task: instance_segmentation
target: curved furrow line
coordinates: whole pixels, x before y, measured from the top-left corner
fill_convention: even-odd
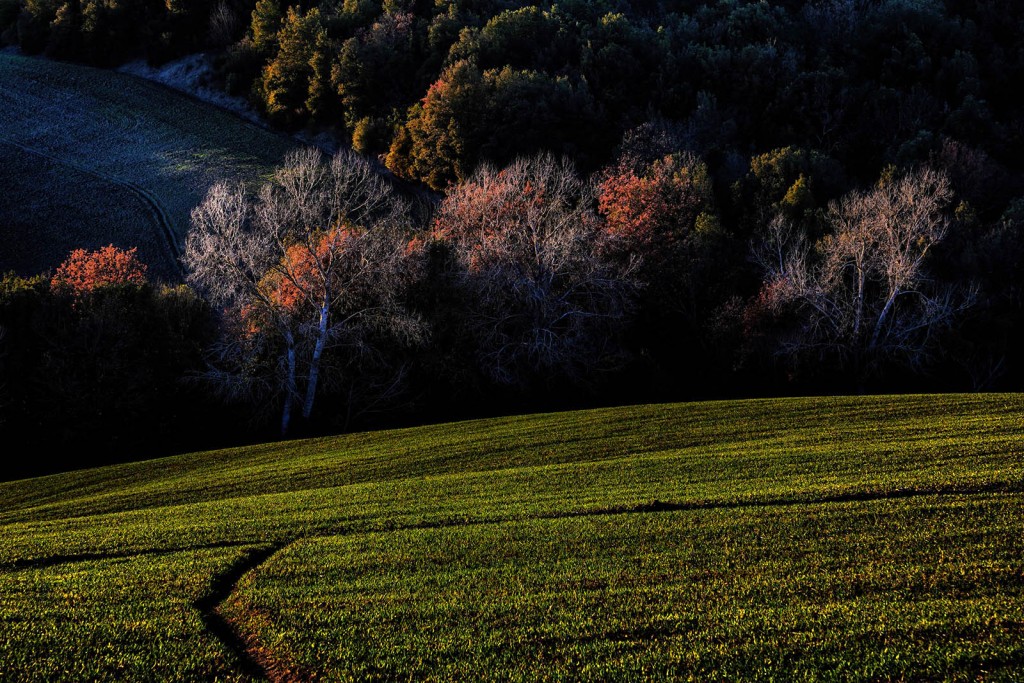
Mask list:
[[[184,276],[184,270],[181,260],[182,250],[176,239],[171,220],[157,198],[151,193],[132,182],[128,182],[44,152],[39,151],[20,142],[6,137],[0,137],[0,141],[18,148],[25,152],[69,168],[124,189],[135,195],[146,205],[156,222],[160,230],[163,244],[167,249],[174,267],[179,275]]]
[[[201,616],[207,630],[223,644],[236,658],[241,673],[257,680],[270,680],[270,674],[251,653],[245,639],[220,612],[220,607],[231,595],[240,580],[290,543],[279,543],[266,546],[258,546],[245,553],[222,573],[213,577],[209,590],[193,603]]]
[[[108,560],[127,559],[142,557],[162,556],[185,552],[252,546],[252,542],[246,541],[225,541],[177,547],[159,548],[124,551],[96,552],[86,552],[67,554],[52,555],[41,557],[20,558],[10,561],[0,562],[0,571],[16,571],[30,569],[43,569],[60,565]]]

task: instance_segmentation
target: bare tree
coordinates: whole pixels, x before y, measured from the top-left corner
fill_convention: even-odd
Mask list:
[[[635,284],[632,277],[636,264],[605,258],[604,244],[607,238],[593,209],[593,188],[578,177],[570,163],[547,156],[519,160],[501,171],[486,166],[442,201],[435,220],[434,237],[453,246],[459,277],[474,302],[467,313],[469,331],[474,339],[483,370],[500,383],[516,383],[532,373],[565,374],[578,379],[617,356],[616,331],[624,320]]]
[[[317,150],[301,150],[290,155],[252,202],[241,185],[216,184],[192,215],[193,228],[188,237],[184,259],[192,281],[212,302],[226,311],[228,333],[220,350],[220,363],[212,375],[229,393],[242,394],[269,391],[282,394],[281,432],[287,433],[296,403],[304,419],[311,417],[328,349],[346,346],[355,356],[366,352],[367,337],[383,330],[409,341],[423,334],[422,325],[401,306],[401,293],[408,276],[407,243],[400,229],[406,206],[361,157],[344,151],[326,163]],[[260,372],[271,366],[273,373]]]
[[[755,250],[755,258],[766,274],[760,301],[776,313],[789,312],[798,322],[782,339],[781,350],[793,356],[813,353],[851,364],[860,375],[881,359],[901,357],[913,364],[922,362],[935,342],[935,332],[951,323],[955,316],[973,303],[974,295],[930,280],[926,268],[928,252],[945,237],[949,226],[945,211],[953,196],[947,176],[926,168],[899,178],[884,179],[872,191],[852,193],[829,207],[828,219],[833,231],[811,249],[806,237],[781,216],[770,222],[764,239]]]
[[[233,43],[237,38],[241,28],[241,23],[237,13],[232,7],[228,0],[220,0],[211,12],[209,19],[207,37],[210,44],[217,47],[225,47]]]

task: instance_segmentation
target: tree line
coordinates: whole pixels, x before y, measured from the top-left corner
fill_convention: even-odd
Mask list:
[[[998,269],[971,271],[957,263],[965,256],[952,233],[965,228],[950,174],[933,166],[887,170],[874,184],[817,205],[803,171],[790,184],[773,177],[780,164],[812,164],[815,156],[784,149],[762,159],[742,189],[750,194],[776,191],[747,237],[724,228],[707,164],[692,152],[674,148],[671,133],[644,127],[625,139],[617,161],[587,178],[570,161],[545,154],[517,160],[503,168],[484,165],[440,200],[426,226],[418,226],[408,203],[360,156],[346,151],[325,162],[317,151],[296,152],[254,198],[242,186],[217,185],[196,210],[184,259],[192,282],[229,320],[215,383],[241,394],[270,391],[282,408],[281,429],[287,431],[295,407],[308,422],[323,381],[340,396],[347,419],[362,406],[381,406],[412,386],[483,396],[504,390],[531,398],[555,394],[650,398],[652,384],[676,397],[749,393],[765,381],[771,391],[827,389],[832,391],[926,387],[935,371],[943,388],[991,388],[1012,376],[1006,342],[979,335],[1014,304],[998,291]],[[971,257],[1013,268],[1021,248],[1005,253],[1007,234],[1022,227],[1010,218]]]
[[[679,146],[672,130],[646,125],[624,137],[616,160],[588,177],[568,159],[542,153],[502,167],[483,165],[425,213],[364,157],[346,150],[330,158],[313,149],[297,151],[259,188],[219,182],[194,211],[184,256],[188,284],[170,287],[149,283],[132,249],[76,250],[50,277],[6,276],[0,285],[0,429],[66,445],[92,434],[126,456],[150,447],[154,434],[167,433],[169,448],[481,414],[606,403],[781,393],[1020,388],[1021,356],[1008,331],[1021,323],[1019,273],[1024,215],[1019,206],[979,236],[952,174],[936,165],[887,170],[873,184],[829,198],[810,189],[829,160],[788,148],[759,157],[734,192],[750,199],[750,234],[727,227],[707,162]]]

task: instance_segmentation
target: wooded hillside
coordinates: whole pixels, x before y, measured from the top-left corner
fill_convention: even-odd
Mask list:
[[[291,6],[280,0],[117,4],[0,0],[3,40],[55,57],[109,65],[141,54],[156,62],[201,49],[213,50],[222,87],[250,99],[275,127],[332,135],[431,198],[415,209],[389,188],[387,216],[338,212],[344,198],[319,180],[301,188],[288,179],[302,167],[320,179],[331,162],[285,163],[264,186],[266,197],[210,193],[192,227],[195,246],[229,229],[250,237],[246,300],[204,257],[229,250],[193,251],[185,272],[219,315],[218,385],[278,419],[293,406],[318,429],[376,422],[383,407],[415,419],[583,404],[781,393],[1019,389],[1024,386],[1024,289],[1024,97],[1024,6],[1008,0],[879,0],[523,3],[480,0],[310,2]],[[388,267],[350,271],[366,249]],[[38,285],[9,284],[9,292],[41,291]],[[341,164],[350,171],[367,163],[346,155]],[[362,289],[341,285],[360,272]],[[372,310],[373,324],[353,323]],[[387,238],[371,228],[386,222]]]

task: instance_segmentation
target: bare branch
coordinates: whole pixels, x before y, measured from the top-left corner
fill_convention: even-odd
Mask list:
[[[975,302],[971,292],[936,287],[927,277],[925,268],[930,250],[944,238],[949,227],[945,211],[953,196],[947,177],[931,169],[924,169],[899,178],[884,181],[868,192],[855,192],[830,205],[828,217],[833,230],[810,251],[803,236],[795,234],[782,218],[774,219],[752,255],[766,276],[761,299],[773,311],[793,310],[800,322],[780,343],[781,351],[792,356],[810,353],[836,356],[841,362],[852,362],[859,373],[867,372],[881,360],[899,357],[913,365],[925,361],[936,341],[936,332],[950,325],[957,315]]]
[[[310,418],[319,386],[325,353],[363,347],[370,337],[391,333],[407,342],[423,337],[422,326],[405,311],[400,302],[410,268],[406,239],[401,232],[408,207],[360,156],[344,151],[328,161],[318,150],[306,149],[290,153],[282,166],[251,202],[241,185],[216,184],[193,213],[193,228],[188,237],[184,259],[192,282],[226,313],[225,331],[235,343],[225,345],[218,360],[221,367],[233,367],[232,372],[210,373],[230,394],[255,393],[249,380],[254,364],[264,363],[263,377],[271,376],[283,403],[282,432],[287,430],[292,403],[301,403],[303,418]]]
[[[568,162],[544,156],[518,160],[500,172],[484,166],[471,180],[455,190],[439,207],[433,236],[453,245],[459,267],[459,278],[474,302],[468,316],[469,331],[475,340],[483,370],[502,384],[522,382],[530,375],[566,373],[577,378],[614,359],[604,352],[627,314],[635,284],[632,278],[637,262],[614,263],[602,256],[605,236],[593,211],[593,188],[580,179]]]

